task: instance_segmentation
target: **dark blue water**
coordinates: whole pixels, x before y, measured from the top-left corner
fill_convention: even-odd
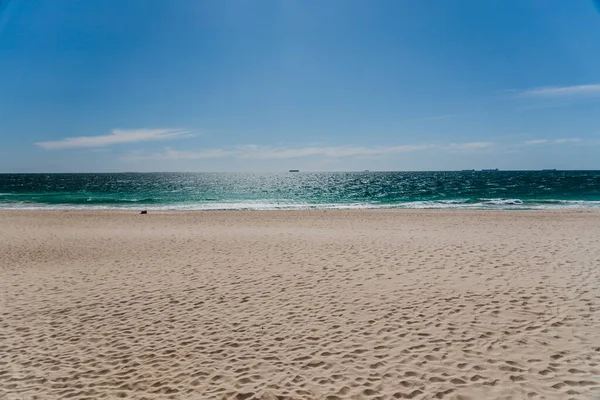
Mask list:
[[[600,207],[600,171],[509,171],[469,172],[368,172],[346,173],[150,173],[86,174],[0,174],[0,208],[112,208],[177,209],[285,209],[330,208],[501,208],[513,209],[589,207]]]

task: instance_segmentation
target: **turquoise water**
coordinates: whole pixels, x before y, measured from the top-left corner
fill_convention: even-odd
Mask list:
[[[194,210],[231,209],[418,208],[538,209],[555,208],[600,207],[600,171],[469,171],[465,172],[372,172],[340,173],[130,173],[102,174],[0,174],[0,208],[112,209],[116,208]]]

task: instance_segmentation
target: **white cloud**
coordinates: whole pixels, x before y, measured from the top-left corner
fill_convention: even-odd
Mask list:
[[[495,144],[492,142],[468,142],[466,143],[452,143],[444,147],[447,149],[450,150],[474,150],[487,148],[492,146]]]
[[[208,159],[232,157],[246,159],[285,159],[318,156],[332,158],[336,158],[358,156],[375,156],[388,154],[401,153],[423,150],[432,146],[428,145],[381,146],[373,147],[368,147],[330,146],[320,147],[316,146],[295,148],[249,145],[243,145],[228,149],[202,149],[195,151],[185,151],[168,149],[163,153],[157,153],[145,156],[141,155],[137,155],[127,158],[131,159],[189,160],[194,159]]]
[[[529,140],[524,142],[525,145],[530,145],[543,144],[548,142],[548,140],[546,139],[536,139],[534,140]]]
[[[332,159],[355,157],[371,158],[389,155],[421,151],[429,149],[438,149],[454,151],[459,150],[476,150],[491,147],[493,142],[472,142],[468,143],[454,143],[444,146],[431,144],[415,145],[380,146],[308,146],[295,148],[291,147],[279,147],[252,145],[242,145],[227,149],[215,148],[192,150],[178,150],[167,148],[164,152],[149,154],[132,154],[124,159],[129,161],[146,160],[190,160],[226,158],[270,160],[279,159],[288,159],[310,157],[318,157]]]
[[[130,143],[146,141],[168,140],[177,137],[187,137],[192,136],[188,131],[177,129],[148,129],[126,130],[115,129],[109,135],[71,137],[56,141],[41,142],[35,143],[36,145],[49,150],[80,148],[91,148],[108,146],[114,144]]]
[[[547,139],[541,139],[529,140],[524,142],[524,145],[528,145],[549,144],[555,144],[574,143],[582,141],[582,139],[578,138],[562,138],[558,139],[551,140]]]
[[[562,139],[557,139],[552,142],[555,144],[570,143],[579,142],[582,140],[579,138],[560,138]]]
[[[545,87],[528,89],[520,92],[520,97],[539,98],[566,98],[579,97],[600,96],[600,84],[590,84],[586,85],[563,86],[557,87]]]
[[[319,147],[281,148],[250,146],[244,146],[238,147],[240,158],[271,159],[283,159],[316,156],[320,156],[332,158],[359,156],[375,156],[388,154],[401,153],[423,150],[430,146],[422,145],[406,145],[402,146],[352,147],[341,146],[333,147]]]

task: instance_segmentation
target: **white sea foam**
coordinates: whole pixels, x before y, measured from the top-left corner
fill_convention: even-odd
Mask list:
[[[507,199],[497,198],[493,198],[491,199],[482,199],[484,204],[485,203],[495,205],[521,205],[525,203],[522,200],[518,199]]]
[[[139,204],[99,205],[45,204],[26,202],[20,202],[0,203],[0,209],[47,210],[150,210],[164,211],[223,210],[306,210],[315,209],[319,210],[338,209],[499,209],[512,210],[537,209],[594,208],[600,207],[600,201],[562,200],[556,200],[524,201],[520,199],[485,199],[475,202],[464,199],[416,201],[400,203],[326,203],[320,204],[293,202],[252,201],[240,202],[182,203],[156,204],[147,205]]]

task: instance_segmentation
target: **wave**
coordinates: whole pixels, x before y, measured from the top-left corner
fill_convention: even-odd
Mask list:
[[[0,209],[49,210],[149,210],[165,211],[172,210],[177,211],[212,210],[305,210],[352,209],[476,209],[527,210],[562,209],[577,208],[600,208],[600,201],[570,200],[545,199],[537,200],[507,199],[499,198],[484,198],[480,199],[453,199],[409,201],[393,203],[369,202],[339,203],[278,202],[267,200],[231,202],[196,202],[174,203],[160,203],[155,200],[151,203],[146,200],[108,201],[88,202],[84,204],[56,204],[38,203],[27,201],[0,202]]]
[[[523,200],[519,199],[508,199],[496,198],[494,199],[482,199],[484,204],[501,205],[520,205],[524,204]]]

